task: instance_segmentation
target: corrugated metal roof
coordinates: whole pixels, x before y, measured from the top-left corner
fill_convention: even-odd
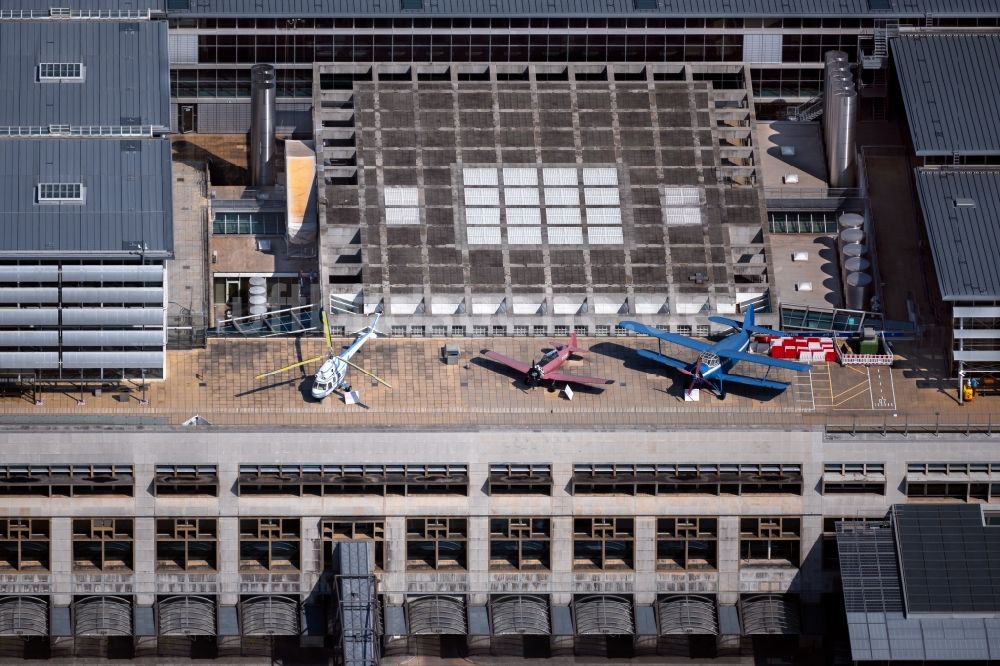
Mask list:
[[[169,65],[167,53],[167,26],[165,21],[143,21],[130,23],[65,21],[0,23],[0,125],[21,126],[45,126],[55,124],[82,125],[142,125],[169,126]],[[82,82],[44,83],[38,80],[38,63],[82,63],[85,73]]]
[[[916,184],[942,297],[946,300],[991,300],[1000,298],[1000,266],[996,260],[1000,252],[1000,170],[976,170],[946,169],[917,169]],[[956,206],[956,200],[971,199],[974,206]]]
[[[995,66],[1000,59],[1000,34],[979,35],[900,36],[891,40],[892,51],[904,101],[913,144],[918,155],[986,154],[1000,154],[1000,72]]]
[[[877,9],[882,3],[863,0],[659,0],[656,10],[637,9],[634,0],[424,0],[423,9],[403,11],[401,0],[167,0],[168,15],[191,13],[204,15],[257,16],[399,16],[634,16],[639,17],[654,16],[872,16],[876,17],[940,15],[983,15],[996,16],[1000,11],[993,0],[887,0],[888,10]]]
[[[27,256],[76,253],[100,256],[135,254],[137,244],[144,244],[147,256],[163,256],[172,251],[170,142],[165,139],[128,140],[68,139],[20,139],[0,140],[0,254]],[[82,183],[86,190],[84,203],[57,205],[36,203],[36,186],[40,183]]]

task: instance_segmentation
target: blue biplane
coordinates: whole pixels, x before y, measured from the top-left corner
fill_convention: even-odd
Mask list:
[[[637,333],[650,336],[697,351],[700,356],[691,364],[652,350],[640,349],[636,351],[642,357],[668,366],[691,378],[687,391],[703,383],[720,398],[725,398],[724,382],[733,383],[780,391],[788,387],[790,383],[769,379],[730,374],[733,367],[740,361],[776,368],[808,372],[810,365],[748,353],[752,334],[783,336],[782,332],[755,325],[755,309],[750,305],[743,322],[717,316],[709,316],[710,321],[733,328],[736,331],[714,344],[709,344],[681,335],[659,330],[634,321],[621,321],[619,326]]]

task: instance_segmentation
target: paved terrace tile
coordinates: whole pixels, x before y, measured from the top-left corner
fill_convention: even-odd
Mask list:
[[[348,406],[336,395],[315,403],[308,394],[317,363],[258,381],[256,375],[324,352],[321,339],[210,340],[205,350],[168,353],[168,379],[150,383],[144,406],[136,389],[128,402],[119,402],[108,391],[100,396],[83,393],[85,405],[76,405],[81,394],[70,387],[43,393],[42,407],[23,397],[0,398],[0,421],[22,422],[31,415],[71,420],[73,415],[87,415],[89,420],[142,416],[174,426],[197,414],[216,425],[272,426],[277,425],[369,427],[602,427],[625,426],[657,428],[697,425],[800,427],[847,419],[869,421],[940,418],[942,422],[985,421],[995,398],[981,397],[966,407],[956,405],[952,384],[935,382],[923,368],[935,359],[901,360],[893,370],[816,366],[810,374],[771,370],[769,377],[793,383],[783,394],[734,387],[723,401],[703,391],[699,402],[684,402],[682,381],[674,372],[638,358],[633,351],[637,347],[656,348],[655,340],[628,337],[582,339],[587,354],[564,365],[566,372],[612,378],[615,384],[599,389],[576,387],[572,401],[559,392],[541,387],[527,389],[513,372],[480,357],[485,347],[524,361],[540,358],[548,343],[537,338],[443,339],[380,338],[369,342],[353,360],[391,383],[392,390],[374,384],[359,372],[348,375],[363,404]],[[462,353],[459,365],[444,365],[439,356],[445,342],[458,342]],[[760,376],[762,369],[742,363],[736,371]],[[666,353],[693,359],[687,350],[667,347]],[[350,339],[336,339],[335,348],[348,344]]]

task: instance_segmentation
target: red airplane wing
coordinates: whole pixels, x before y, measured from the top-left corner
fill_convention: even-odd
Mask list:
[[[612,384],[614,380],[609,380],[601,378],[582,376],[565,373],[552,373],[544,375],[544,379],[548,381],[563,382],[592,385],[603,385]]]
[[[531,365],[502,355],[492,351],[485,351],[482,355],[496,362],[523,373],[527,373],[530,369]]]

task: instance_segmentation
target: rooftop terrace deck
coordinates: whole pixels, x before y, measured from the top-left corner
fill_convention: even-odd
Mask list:
[[[373,386],[358,373],[351,375],[365,405],[350,407],[334,396],[319,404],[307,400],[313,366],[259,382],[254,375],[323,352],[320,339],[212,340],[204,351],[168,353],[168,379],[149,385],[147,406],[140,404],[138,390],[125,403],[106,392],[100,396],[83,393],[84,405],[76,405],[81,394],[72,388],[42,393],[42,407],[23,397],[0,397],[0,424],[68,424],[179,425],[196,414],[215,426],[333,426],[375,428],[517,427],[521,428],[706,427],[724,426],[798,428],[820,426],[833,422],[926,423],[986,422],[996,399],[985,395],[964,407],[958,407],[952,382],[938,383],[940,358],[902,349],[895,368],[847,368],[819,365],[806,375],[781,371],[777,377],[793,383],[785,393],[747,393],[738,387],[722,401],[702,391],[700,402],[683,402],[681,385],[672,372],[638,359],[631,349],[656,342],[630,337],[580,340],[591,353],[568,364],[566,371],[615,379],[604,391],[578,389],[572,400],[542,387],[527,391],[513,375],[479,356],[485,347],[525,360],[540,357],[544,342],[528,338],[458,339],[463,354],[459,365],[443,365],[439,348],[452,340],[387,338],[371,341],[354,360],[391,383],[394,389]],[[736,371],[751,374],[758,370],[744,363]],[[685,350],[667,351],[688,359]],[[349,342],[338,338],[334,346]]]

